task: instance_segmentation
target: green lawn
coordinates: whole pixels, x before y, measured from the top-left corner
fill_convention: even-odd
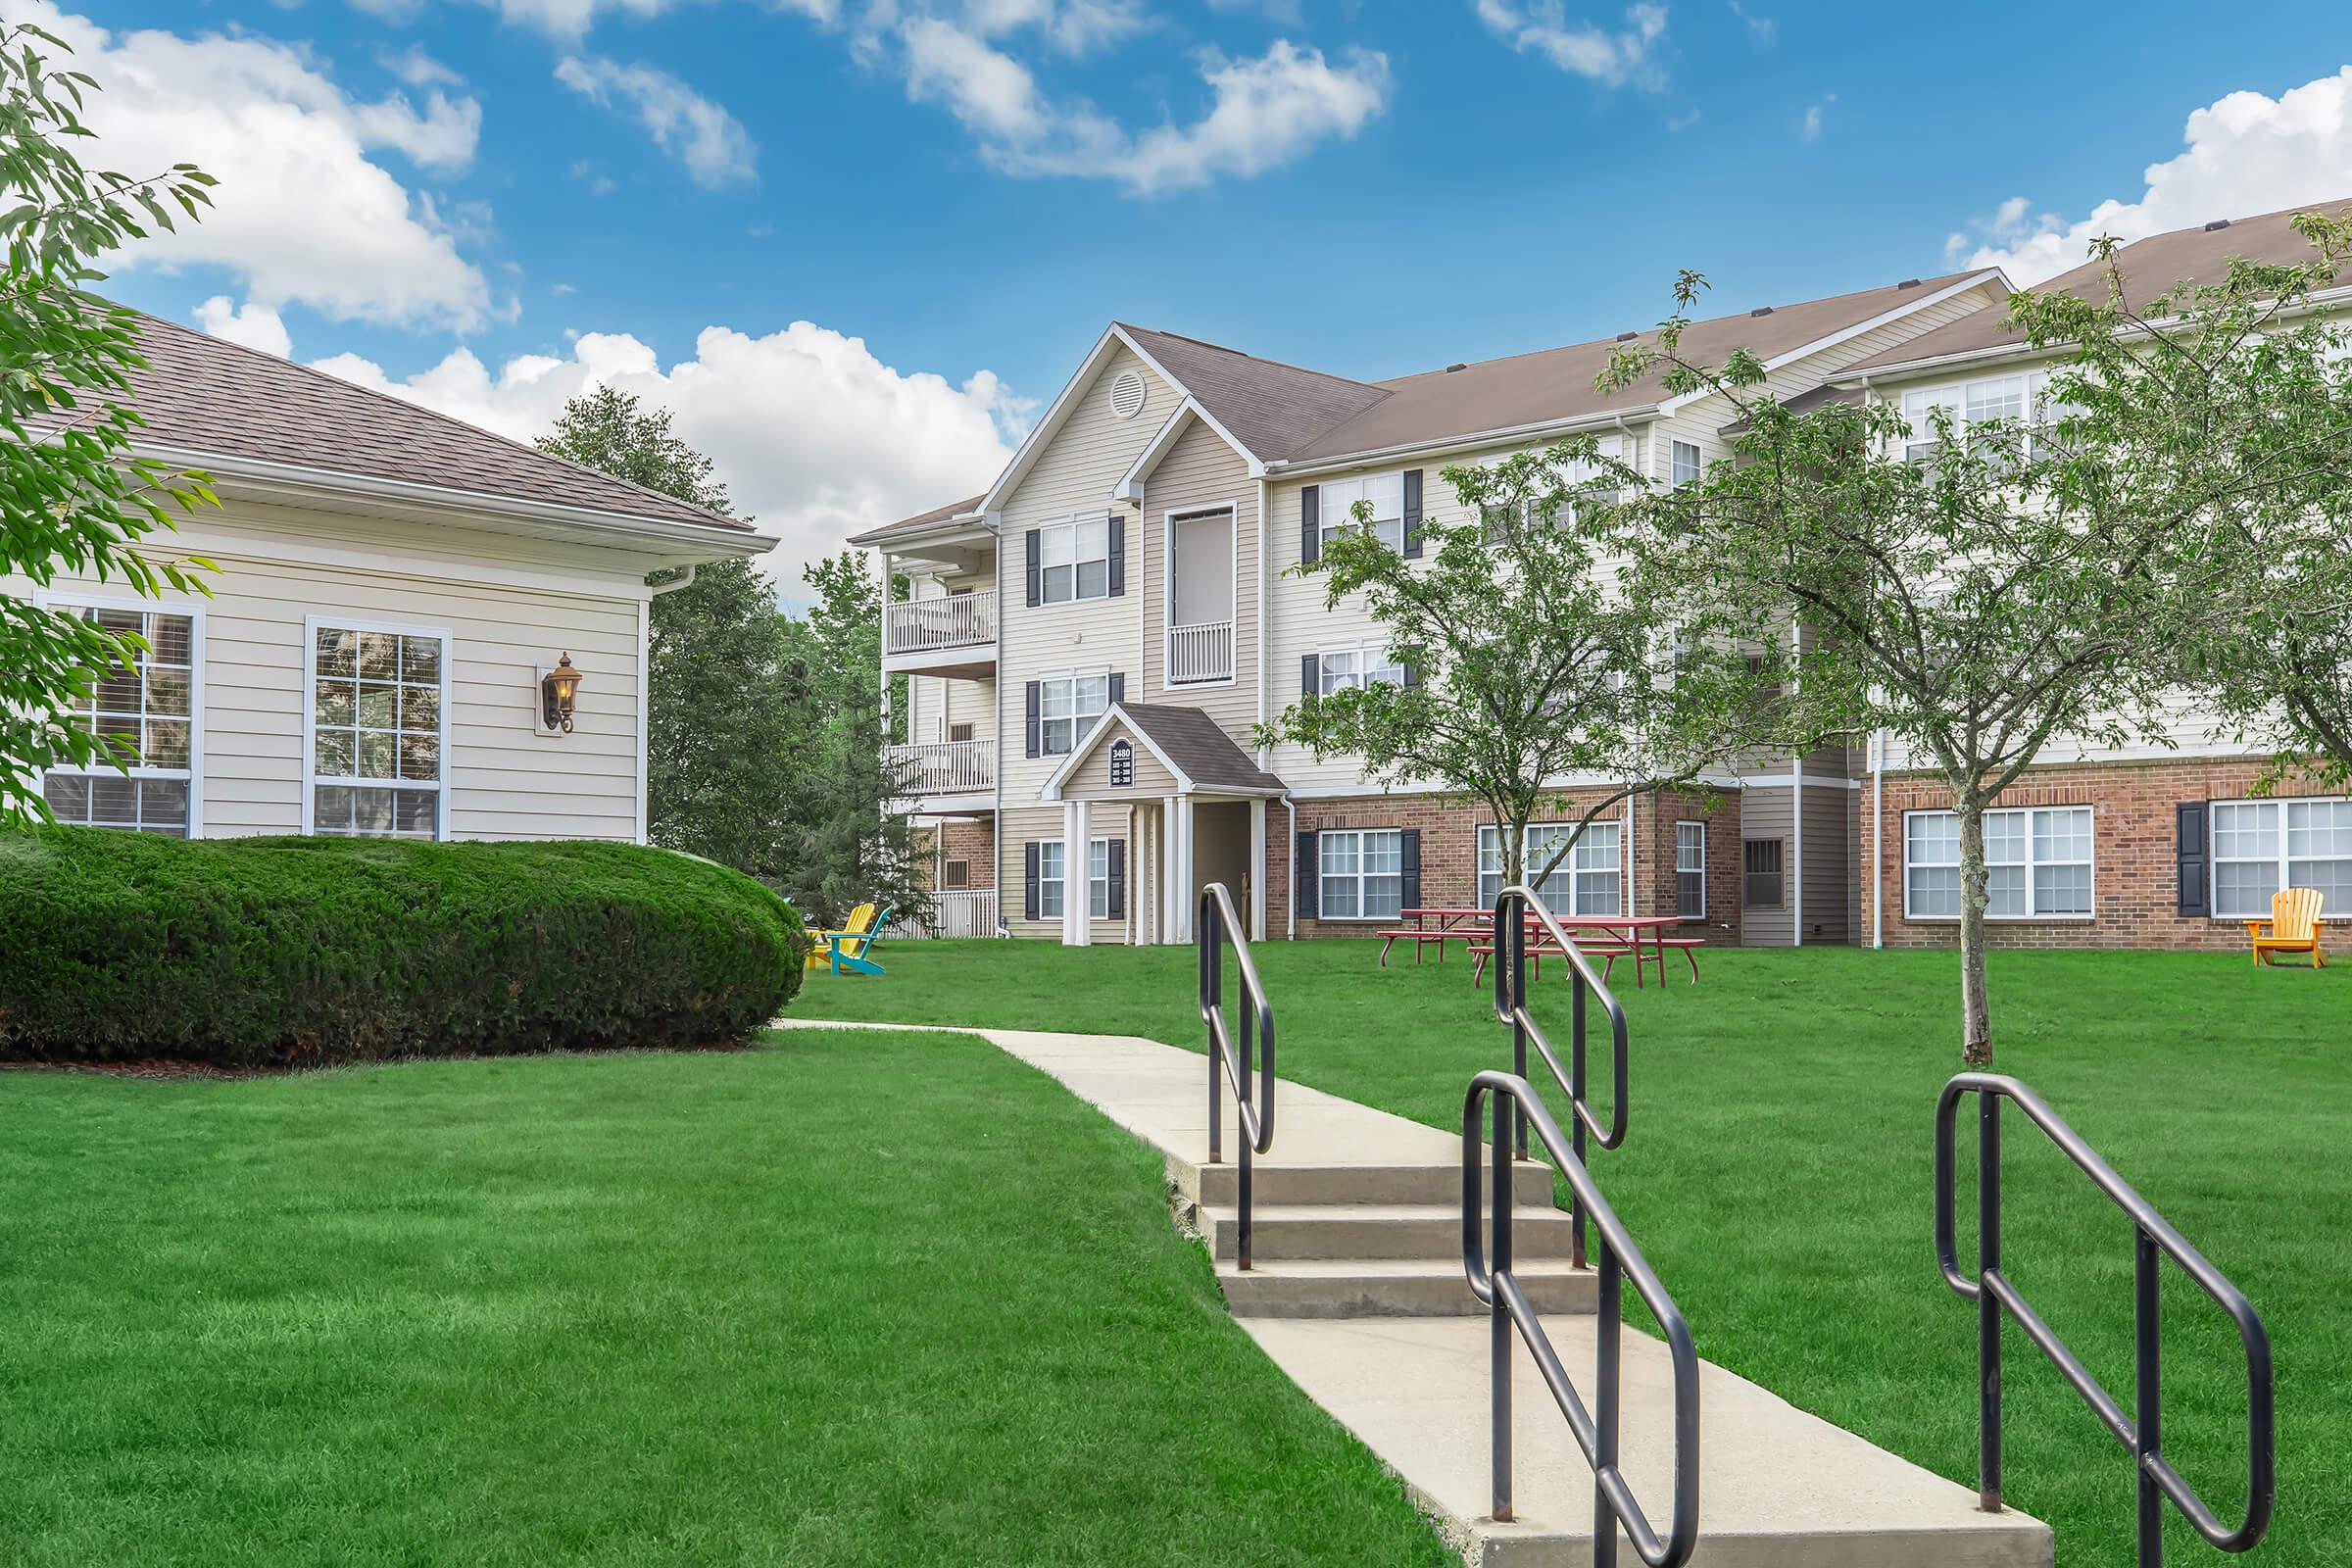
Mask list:
[[[1634,1048],[1628,1147],[1594,1159],[1599,1180],[1690,1319],[1701,1352],[1942,1474],[1974,1484],[1974,1310],[1944,1290],[1932,1259],[1931,1135],[1935,1094],[1958,1062],[1955,956],[1826,949],[1707,954],[1703,983],[1625,992]],[[2001,1067],[2030,1081],[2246,1292],[2270,1323],[2278,1355],[2278,1521],[2253,1562],[2352,1564],[2352,971],[2263,971],[2227,955],[1997,953],[1990,966]],[[1475,1068],[1505,1063],[1509,1041],[1460,960],[1376,969],[1370,943],[1260,944],[1257,955],[1276,1005],[1284,1075],[1441,1126],[1458,1127],[1461,1091]],[[813,978],[795,1007],[803,1015],[1137,1033],[1200,1050],[1190,952],[979,943],[888,945],[886,980]],[[2130,1227],[2014,1115],[2006,1151],[2009,1271],[2129,1408],[2132,1381]],[[2011,1331],[2008,1369],[2010,1499],[2055,1524],[2067,1568],[2131,1563],[2131,1462],[2022,1336]],[[2175,1275],[2166,1294],[2167,1448],[2227,1518],[2241,1504],[2243,1428],[2234,1342],[2224,1319]],[[1566,1040],[1565,989],[1547,981],[1537,1003]],[[2183,1562],[2205,1549],[2179,1524],[2169,1543]]]
[[[0,1072],[0,1561],[9,1564],[1444,1564],[1447,1554],[1378,1465],[1268,1364],[1224,1311],[1205,1257],[1169,1226],[1156,1158],[1046,1078],[969,1037],[844,1032],[780,1036],[754,1053],[409,1064],[227,1083]]]

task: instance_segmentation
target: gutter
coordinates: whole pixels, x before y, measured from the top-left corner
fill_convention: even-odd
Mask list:
[[[1297,908],[1296,905],[1297,867],[1296,861],[1298,835],[1296,827],[1296,803],[1287,792],[1281,798],[1288,824],[1290,852],[1286,858],[1287,876],[1286,895],[1286,940],[1293,941],[1297,940]]]
[[[1472,433],[1431,442],[1411,442],[1295,464],[1287,460],[1271,461],[1265,466],[1270,476],[1293,478],[1344,471],[1398,458],[1416,457],[1435,458],[1536,435],[1579,433],[1588,429],[1622,428],[1627,417],[1655,417],[1660,406],[1652,404],[1629,409]]]

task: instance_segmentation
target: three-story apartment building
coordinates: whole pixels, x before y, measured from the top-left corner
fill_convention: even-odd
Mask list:
[[[1067,943],[1187,941],[1198,889],[1221,880],[1239,893],[1255,935],[1355,935],[1393,922],[1399,907],[1491,902],[1502,860],[1492,822],[1436,785],[1379,789],[1348,760],[1251,745],[1251,731],[1303,692],[1404,677],[1367,613],[1326,607],[1323,583],[1293,571],[1368,500],[1375,528],[1410,558],[1426,523],[1462,520],[1445,466],[1487,462],[1587,431],[1661,487],[1688,479],[1727,453],[1731,410],[1715,395],[1594,389],[1608,357],[1635,334],[1377,382],[1357,381],[1119,321],[1106,330],[988,492],[854,538],[914,583],[912,600],[886,608],[885,672],[911,676],[907,760],[946,934],[1049,937]],[[1712,777],[1705,797],[1643,798],[1592,826],[1544,891],[1581,914],[1679,914],[1716,939],[1755,945],[1947,940],[1955,907],[1939,799],[1909,760],[1873,738]],[[2005,940],[2078,945],[2223,940],[2283,879],[2352,901],[2352,804],[2316,800],[2240,803],[2262,760],[2198,731],[2201,715],[2182,710],[2182,752],[2155,758],[2082,749],[2020,784],[2014,818],[1999,817],[1995,914]],[[2032,394],[2034,374],[2006,329],[2007,279],[1983,269],[1696,322],[1684,350],[1710,361],[1742,346],[1764,359],[1776,394],[1950,400],[1967,410]],[[2141,241],[2125,255],[2153,284],[2300,242],[2278,218]],[[1563,825],[1531,828],[1532,859]],[[2091,287],[2089,269],[2046,286]]]

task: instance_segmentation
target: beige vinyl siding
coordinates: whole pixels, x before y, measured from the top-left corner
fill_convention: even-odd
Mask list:
[[[1063,799],[1097,802],[1112,799],[1156,799],[1179,793],[1175,777],[1144,745],[1134,743],[1134,784],[1113,789],[1109,780],[1108,762],[1110,747],[1126,732],[1122,731],[1094,748],[1062,787]]]
[[[212,600],[187,600],[204,617],[202,813],[205,837],[301,831],[305,791],[306,616],[435,628],[449,635],[450,702],[444,768],[450,836],[634,839],[637,833],[640,578],[568,567],[559,545],[514,538],[495,539],[480,564],[445,556],[448,532],[349,516],[239,508],[228,515],[205,517],[170,537],[170,548],[216,560]],[[583,673],[573,734],[538,739],[535,710],[538,671],[566,651]],[[123,597],[121,584],[63,578],[48,591],[52,601]],[[495,564],[509,582],[482,581],[481,567]],[[373,564],[356,565],[355,529]]]
[[[1195,419],[1145,479],[1141,576],[1146,586],[1145,701],[1205,710],[1245,749],[1256,717],[1258,529],[1256,512],[1257,481],[1249,475],[1246,461],[1204,422]],[[1171,688],[1165,684],[1166,643],[1171,588],[1167,537],[1167,514],[1231,504],[1234,510],[1233,591],[1235,629],[1235,678],[1227,685],[1190,684]]]
[[[1017,486],[1002,501],[999,565],[1004,574],[999,642],[999,767],[1007,825],[1001,838],[1001,906],[1017,918],[1022,875],[1021,844],[1030,838],[1059,835],[1059,807],[1048,807],[1054,824],[1043,833],[1012,826],[1014,808],[1038,804],[1041,790],[1062,759],[1024,757],[1025,684],[1046,674],[1101,668],[1124,673],[1130,701],[1142,701],[1142,530],[1132,510],[1126,513],[1125,594],[1111,598],[1030,608],[1025,604],[1026,533],[1043,522],[1075,514],[1104,513],[1114,488],[1182,400],[1143,360],[1121,345],[1109,352],[1090,381],[1073,389],[1067,416]],[[1143,411],[1133,419],[1119,419],[1108,406],[1108,387],[1130,369],[1143,377],[1148,391]],[[1054,935],[1058,928],[1050,923],[1032,935]]]
[[[1843,943],[1849,940],[1849,909],[1855,853],[1851,834],[1856,791],[1835,785],[1818,784],[1809,776],[1802,794],[1804,881],[1802,897],[1806,943]]]
[[[1013,937],[1059,941],[1062,925],[1057,918],[1034,921],[1024,918],[1025,873],[1025,846],[1031,842],[1061,841],[1064,815],[1059,805],[1004,810],[1002,820],[1001,842],[1006,869],[999,891],[999,912]],[[1137,879],[1133,817],[1128,806],[1106,801],[1091,807],[1091,836],[1127,840],[1127,916],[1134,914]],[[1129,918],[1090,920],[1092,939],[1099,944],[1123,943]],[[1083,887],[1074,890],[1082,897]]]
[[[1740,943],[1750,947],[1790,945],[1794,924],[1789,901],[1793,892],[1794,849],[1792,840],[1793,808],[1790,789],[1784,787],[1743,789],[1740,802],[1741,858],[1740,868]],[[1783,845],[1783,905],[1759,907],[1746,905],[1744,843],[1759,840],[1779,840]]]

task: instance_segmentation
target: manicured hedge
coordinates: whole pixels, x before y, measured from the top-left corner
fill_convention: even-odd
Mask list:
[[[96,829],[58,828],[0,835],[0,1054],[56,1061],[168,1057],[243,1067],[454,1054],[713,1045],[740,1041],[778,1012],[800,986],[805,936],[792,908],[758,882],[710,862],[636,846],[597,843],[430,843],[303,838],[185,841]]]

